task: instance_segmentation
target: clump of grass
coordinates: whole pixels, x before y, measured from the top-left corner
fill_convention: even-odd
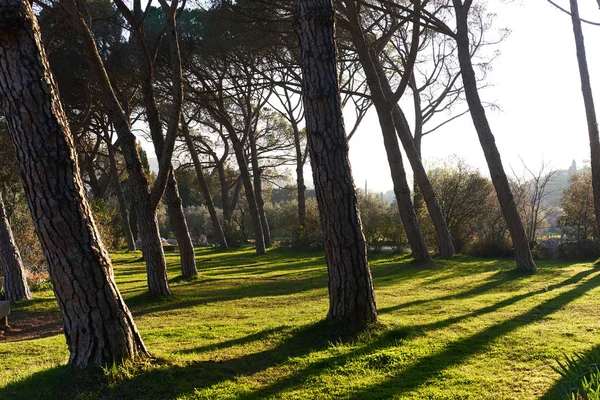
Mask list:
[[[562,359],[556,359],[556,365],[551,368],[560,375],[563,381],[561,385],[566,398],[573,400],[600,400],[600,351],[597,349],[586,354],[575,353],[573,356],[563,355]]]

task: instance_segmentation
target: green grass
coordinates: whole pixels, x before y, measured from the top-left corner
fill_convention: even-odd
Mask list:
[[[64,366],[69,356],[63,335],[21,342],[0,342],[0,399],[333,399],[512,399],[555,398],[562,394],[555,360],[565,354],[586,353],[600,345],[599,271],[590,264],[539,262],[539,273],[532,276],[514,273],[511,260],[485,260],[463,257],[422,265],[414,264],[405,256],[377,254],[370,257],[381,323],[361,330],[324,323],[328,305],[325,261],[322,253],[277,248],[258,258],[250,248],[226,252],[206,249],[196,250],[200,277],[191,281],[179,279],[177,254],[167,255],[172,296],[166,299],[153,299],[146,295],[144,266],[138,252],[113,254],[116,279],[147,345],[156,359],[75,376]],[[58,313],[52,291],[37,292],[35,301],[16,305],[10,320]]]

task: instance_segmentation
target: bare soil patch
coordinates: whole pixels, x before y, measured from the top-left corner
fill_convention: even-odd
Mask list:
[[[4,331],[0,329],[0,342],[10,342],[43,338],[62,333],[63,329],[63,322],[59,315],[45,315],[40,316],[11,320],[9,315],[9,321],[10,329]]]

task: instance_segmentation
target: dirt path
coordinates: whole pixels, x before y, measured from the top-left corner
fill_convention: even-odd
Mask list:
[[[40,316],[21,319],[11,320],[9,315],[10,330],[4,331],[0,330],[0,342],[10,342],[43,338],[62,333],[63,329],[63,323],[59,315],[43,315],[45,316]]]

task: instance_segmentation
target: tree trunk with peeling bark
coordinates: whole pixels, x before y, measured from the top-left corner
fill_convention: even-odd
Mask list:
[[[70,352],[69,365],[81,369],[94,365],[107,365],[127,359],[134,359],[148,354],[131,315],[116,286],[110,259],[102,244],[92,216],[78,168],[74,145],[58,95],[58,90],[48,66],[36,18],[28,2],[16,0],[1,0],[0,5],[0,99],[8,124],[10,136],[15,146],[24,188],[36,230],[45,254],[59,307],[63,317],[65,334]]]
[[[331,0],[297,0],[296,14],[301,55],[301,66],[303,79],[302,88],[313,176],[324,236],[325,251],[329,276],[329,294],[330,304],[328,320],[365,323],[376,321],[377,316],[371,275],[366,253],[366,247],[357,204],[357,197],[348,157],[348,148],[342,114],[337,71],[337,55],[334,30],[334,12]]]
[[[588,66],[584,38],[579,13],[577,0],[570,0],[570,5],[573,29],[576,47],[578,64],[580,73],[581,87],[584,103],[590,143],[592,182],[596,227],[596,232],[600,237],[600,142],[598,125]]]
[[[453,0],[456,17],[457,29],[456,38],[458,55],[466,98],[475,128],[489,168],[491,179],[497,194],[502,214],[505,220],[512,239],[517,269],[531,274],[536,271],[536,266],[533,260],[525,230],[516,206],[512,192],[502,164],[501,157],[498,150],[478,92],[476,78],[471,59],[468,26],[468,20],[469,6],[463,5],[461,0]]]
[[[10,224],[7,217],[1,191],[0,194],[0,262],[2,265],[4,273],[4,283],[5,299],[9,301],[19,301],[31,299],[31,295],[27,281],[24,267],[20,253],[13,236]]]

